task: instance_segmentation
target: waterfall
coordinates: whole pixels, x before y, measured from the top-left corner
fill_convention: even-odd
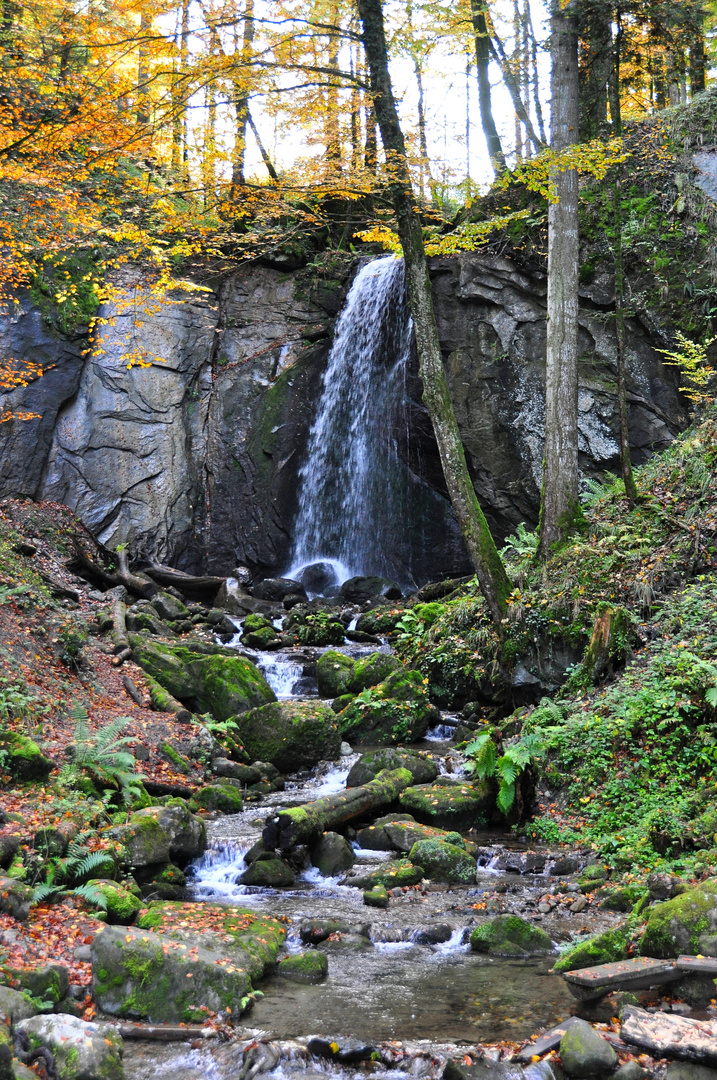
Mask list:
[[[298,503],[290,577],[298,577],[309,564],[327,563],[338,584],[356,574],[373,574],[406,579],[406,568],[399,565],[398,550],[407,518],[405,469],[398,455],[398,437],[406,438],[406,380],[411,338],[411,321],[406,302],[403,262],[390,255],[365,264],[357,274],[339,318],[325,373],[315,421],[310,432],[306,460],[300,471]]]

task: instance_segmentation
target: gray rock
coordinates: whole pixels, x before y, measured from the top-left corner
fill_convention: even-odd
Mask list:
[[[9,915],[19,921],[24,921],[28,916],[32,901],[33,889],[16,879],[0,876],[0,913]]]
[[[622,1066],[614,1073],[614,1080],[646,1080],[649,1075],[649,1071],[642,1067],[637,1061],[633,1059]],[[675,1077],[674,1080],[687,1080],[687,1077]],[[717,1080],[717,1074],[711,1079]]]
[[[122,1064],[123,1042],[111,1024],[88,1022],[70,1015],[47,1015],[24,1020],[16,1026],[28,1036],[32,1048],[44,1046],[49,1048],[53,1055],[60,1080],[124,1080],[124,1070]]]
[[[152,599],[152,606],[157,613],[160,619],[172,621],[179,619],[184,619],[188,617],[189,613],[185,604],[169,593],[165,591],[159,591]]]
[[[266,858],[260,857],[253,861],[239,879],[241,884],[258,887],[291,887],[295,881],[295,875],[292,869],[281,859],[272,852],[268,852]]]
[[[9,1018],[11,1027],[15,1026],[19,1021],[35,1016],[38,1010],[32,1005],[22,993],[7,986],[0,986],[0,1012]]]
[[[51,963],[32,968],[16,969],[13,973],[14,977],[18,984],[32,996],[44,1002],[55,1004],[68,995],[69,987],[69,971],[63,964]]]
[[[225,758],[215,758],[211,764],[212,771],[218,776],[236,779],[245,784],[251,784],[255,783],[260,779],[262,774],[256,768],[229,760]]]
[[[140,868],[175,861],[183,865],[203,852],[206,846],[206,827],[203,821],[191,813],[185,804],[162,807],[150,807],[134,812],[127,824],[113,829],[111,835],[125,846],[127,863],[134,868]]]
[[[414,784],[430,783],[437,778],[439,771],[435,762],[423,753],[387,747],[362,756],[352,767],[347,778],[346,787],[359,787],[374,779],[382,770],[389,769],[404,768],[411,772]]]
[[[717,1080],[717,1069],[715,1069],[685,1061],[673,1061],[668,1066],[664,1076],[664,1080]]]
[[[615,1050],[590,1024],[582,1020],[577,1020],[571,1026],[561,1040],[560,1047],[560,1055],[563,1067],[568,1075],[584,1080],[604,1075],[613,1071],[618,1060]]]
[[[354,865],[355,857],[350,843],[340,834],[333,832],[328,832],[323,834],[311,852],[312,863],[324,877],[334,877],[348,870]]]

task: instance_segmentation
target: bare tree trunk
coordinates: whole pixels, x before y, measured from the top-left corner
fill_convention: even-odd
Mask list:
[[[544,559],[548,556],[551,545],[564,539],[573,526],[578,506],[577,358],[578,348],[578,279],[579,257],[578,219],[578,178],[576,169],[554,170],[552,178],[557,194],[557,201],[551,203],[549,209],[548,293],[547,308],[545,449],[541,504],[539,556]],[[578,140],[579,96],[576,20],[570,9],[562,8],[559,0],[554,0],[551,21],[551,118],[552,148],[562,152]]]
[[[480,114],[482,127],[490,160],[496,175],[505,171],[506,163],[501,141],[497,131],[492,111],[491,89],[489,73],[490,55],[490,44],[486,16],[485,0],[471,0],[471,9],[476,56]]]
[[[274,182],[278,181],[278,175],[275,168],[272,163],[269,155],[264,146],[250,111],[247,107],[246,114],[247,122],[254,136],[264,164],[270,177]]]
[[[421,222],[415,210],[403,134],[399,122],[390,79],[381,0],[358,0],[359,13],[363,26],[363,39],[370,70],[373,97],[385,152],[392,165],[390,187],[404,257],[409,305],[414,324],[424,399],[433,426],[448,492],[492,619],[501,637],[511,585],[478,502],[468,470],[443,364],[426,261]]]
[[[540,137],[543,143],[547,142],[540,96],[540,90],[537,53],[538,47],[533,25],[529,0],[526,0],[526,8],[527,28],[529,37],[532,73],[533,101]]]
[[[512,66],[518,89],[522,99],[522,93],[521,76],[522,72],[521,53],[521,26],[519,0],[513,0],[513,25],[514,47]],[[516,162],[520,162],[523,158],[523,137],[520,117],[515,113],[515,150]]]
[[[234,99],[236,120],[235,125],[235,144],[232,171],[232,189],[243,186],[245,182],[246,139],[249,110],[249,96],[247,90],[247,69],[251,56],[255,30],[254,13],[254,0],[246,0],[240,68],[234,80]]]
[[[706,62],[704,29],[702,25],[697,29],[690,45],[689,56],[690,93],[692,98],[698,93],[704,90],[706,85]]]
[[[497,34],[493,31],[492,35],[489,39],[489,48],[492,56],[499,66],[505,83],[511,97],[516,114],[524,125],[527,133],[536,151],[544,148],[544,143],[535,132],[532,121],[522,100],[518,80],[513,72],[502,42]]]
[[[617,172],[612,194],[613,200],[613,224],[615,235],[613,252],[614,268],[617,394],[621,470],[628,504],[633,507],[638,497],[630,459],[629,426],[626,377],[627,371],[624,290],[624,273],[622,239],[622,209],[621,200],[622,178],[622,163],[616,166]],[[620,78],[623,36],[622,15],[619,6],[615,14],[616,30],[614,50],[611,108],[613,128],[616,135],[622,135],[620,91]]]

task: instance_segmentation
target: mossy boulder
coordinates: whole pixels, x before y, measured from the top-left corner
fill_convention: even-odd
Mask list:
[[[512,957],[521,957],[546,954],[556,951],[552,941],[544,930],[515,915],[503,915],[482,924],[470,934],[470,944],[473,951],[493,956]]]
[[[348,684],[352,677],[357,665],[357,660],[335,650],[329,650],[320,656],[317,662],[317,677],[319,697],[327,699],[339,697],[348,693]]]
[[[576,945],[563,954],[554,966],[554,971],[560,973],[620,961],[627,957],[630,943],[628,935],[624,927],[614,927]]]
[[[95,937],[92,944],[93,993],[98,1005],[110,1015],[135,1018],[157,1023],[200,1022],[205,1021],[207,1011],[220,1012],[229,1008],[234,1016],[241,1011],[242,1001],[252,989],[252,982],[274,965],[286,931],[276,920],[241,908],[199,904],[159,903],[141,912],[136,926],[130,929],[107,926]]]
[[[291,772],[316,765],[319,761],[336,759],[340,756],[341,737],[336,716],[326,703],[314,700],[278,701],[235,717],[240,738],[251,759],[269,762],[281,772]]]
[[[13,1066],[13,1037],[9,1027],[4,1022],[0,1022],[0,1080],[14,1080],[15,1074]],[[36,1074],[32,1073],[29,1076],[34,1080]]]
[[[657,958],[669,958],[684,954],[696,954],[709,951],[700,942],[713,936],[717,930],[717,878],[711,878],[692,889],[651,909],[639,950],[642,955]]]
[[[166,591],[159,591],[152,599],[152,606],[157,613],[160,619],[167,620],[171,622],[177,620],[183,620],[191,618],[190,613],[187,607],[182,601]]]
[[[356,697],[338,716],[342,734],[353,744],[370,743],[384,745],[416,741],[423,737],[431,723],[435,722],[440,714],[430,702],[421,674],[417,671],[407,671],[402,668],[389,675],[386,680]]]
[[[18,1030],[27,1037],[31,1050],[41,1047],[47,1047],[53,1056],[58,1080],[124,1080],[124,1071],[122,1063],[123,1045],[122,1040],[111,1024],[87,1022],[73,1015],[54,1015],[33,1017],[18,1024]]]
[[[405,668],[397,658],[388,653],[374,652],[364,659],[355,663],[352,674],[346,685],[346,690],[355,694],[384,682],[394,672],[406,672]]]
[[[0,1013],[9,1019],[12,1028],[21,1020],[27,1019],[37,1014],[38,1010],[29,1000],[27,996],[19,991],[6,986],[0,986]]]
[[[107,921],[112,924],[127,925],[133,923],[142,906],[142,902],[140,898],[116,883],[102,880],[91,880],[88,884],[92,886],[104,897],[106,904]]]
[[[462,830],[477,826],[485,826],[489,823],[495,804],[495,795],[492,786],[487,782],[479,782],[473,785],[465,784],[448,785],[441,783],[430,785],[418,785],[407,788],[402,792],[399,800],[401,809],[411,813],[418,822],[441,828]]]
[[[392,850],[407,854],[419,840],[434,840],[454,843],[465,849],[465,843],[459,835],[417,823],[407,814],[408,820],[402,820],[402,815],[390,815],[359,831],[356,840],[361,847],[376,850]]]
[[[167,806],[153,806],[134,812],[127,824],[112,830],[111,836],[124,846],[126,863],[133,868],[140,868],[173,860],[183,864],[202,853],[206,846],[206,827],[203,821],[191,813],[186,804]]]
[[[253,861],[239,879],[241,884],[249,886],[272,888],[292,887],[296,881],[294,872],[289,865],[273,853],[267,853],[267,858],[260,858]]]
[[[365,890],[363,894],[363,901],[364,905],[380,909],[386,909],[389,905],[389,898],[387,890],[384,886],[379,884],[368,890]]]
[[[16,969],[11,972],[13,979],[19,986],[33,997],[43,1002],[49,1002],[54,1005],[66,997],[69,991],[69,973],[67,968],[60,964],[50,963],[31,968]]]
[[[567,1074],[580,1080],[588,1080],[611,1073],[618,1063],[618,1057],[613,1047],[586,1021],[578,1019],[573,1021],[563,1036],[560,1043],[560,1055],[563,1068]]]
[[[438,777],[439,770],[435,762],[425,754],[415,751],[386,747],[364,755],[354,765],[347,776],[346,787],[361,787],[377,776],[380,771],[398,768],[406,768],[411,773],[414,784],[430,783]]]
[[[241,640],[247,647],[258,650],[273,651],[282,647],[282,640],[278,635],[273,626],[266,626],[258,630],[244,633]]]
[[[3,770],[8,773],[13,780],[24,782],[46,780],[55,764],[43,754],[38,744],[24,734],[8,729],[1,729],[0,734],[0,754],[4,755]]]
[[[133,635],[131,639],[135,661],[166,690],[193,711],[201,713],[211,713],[215,720],[226,721],[238,714],[276,700],[275,695],[256,666],[231,650],[216,649],[209,653]]]
[[[226,814],[233,814],[241,812],[243,804],[242,794],[239,788],[227,782],[218,781],[205,786],[194,792],[191,803],[193,809],[199,809]]]
[[[281,977],[294,982],[309,984],[315,984],[324,980],[328,973],[328,961],[325,954],[317,951],[311,951],[290,955],[280,962],[277,969],[277,974]]]
[[[367,872],[355,871],[349,874],[344,880],[343,884],[366,890],[371,890],[378,885],[382,885],[388,889],[416,885],[424,878],[423,868],[406,859],[385,862]]]
[[[476,882],[476,860],[468,854],[464,847],[434,839],[422,839],[413,845],[409,854],[410,862],[422,866],[425,876],[433,881],[456,884],[471,884]]]

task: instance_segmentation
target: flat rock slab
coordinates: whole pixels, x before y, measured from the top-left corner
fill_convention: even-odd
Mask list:
[[[675,963],[678,969],[686,972],[717,976],[717,958],[704,956],[690,956],[684,955],[679,957]]]
[[[536,1041],[525,1046],[516,1056],[515,1060],[520,1063],[528,1063],[535,1057],[540,1057],[557,1048],[567,1030],[577,1022],[577,1017],[571,1016],[539,1037]]]
[[[623,1010],[620,1035],[624,1041],[647,1050],[655,1057],[674,1057],[713,1066],[717,1066],[717,1021],[703,1021],[668,1013],[651,1013],[636,1007],[628,1006]]]
[[[682,977],[683,973],[672,960],[659,960],[646,957],[637,957],[618,962],[564,972],[563,976],[574,996],[582,1000],[588,1000],[599,997],[616,990],[642,989],[675,981]]]

